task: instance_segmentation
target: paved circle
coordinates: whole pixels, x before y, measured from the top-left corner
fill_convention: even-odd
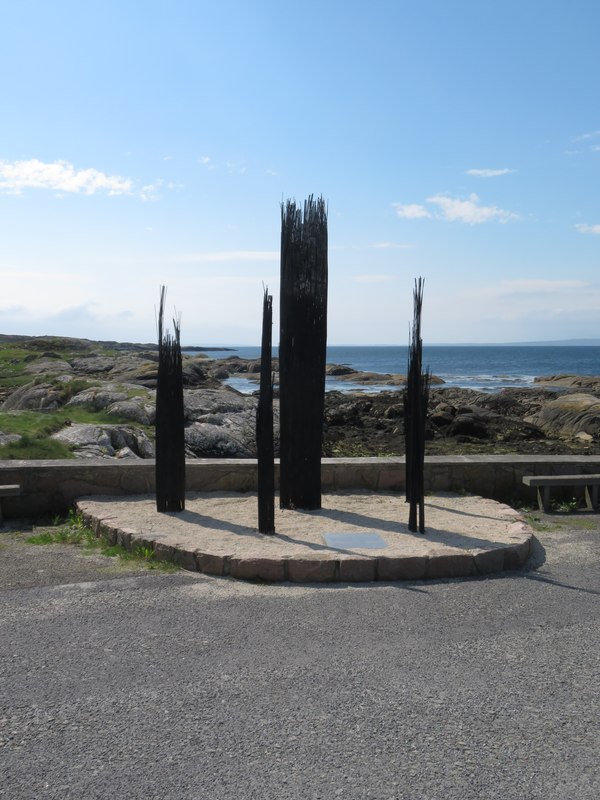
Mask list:
[[[276,535],[261,535],[257,529],[257,499],[255,494],[228,493],[199,493],[187,496],[185,512],[158,514],[153,496],[83,498],[76,503],[90,528],[127,547],[152,547],[157,556],[202,573],[240,578],[303,583],[342,581],[358,582],[457,577],[496,572],[522,566],[531,551],[532,531],[515,510],[494,501],[479,497],[442,494],[427,496],[425,504],[425,535],[408,531],[408,506],[398,493],[358,491],[324,494],[321,510],[310,511],[275,509]]]

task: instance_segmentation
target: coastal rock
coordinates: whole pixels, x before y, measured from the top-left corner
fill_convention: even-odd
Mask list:
[[[102,374],[110,372],[115,366],[115,360],[113,357],[101,356],[91,356],[84,358],[74,359],[71,363],[72,369],[77,373],[87,375]]]
[[[133,429],[126,426],[116,425],[72,424],[53,434],[51,438],[71,446],[78,457],[113,457],[124,448],[129,448],[134,455],[141,458],[154,458],[154,446],[143,431]]]
[[[346,365],[326,364],[326,375],[329,376],[336,377],[354,374],[358,373],[356,370]]]
[[[195,457],[214,458],[251,458],[256,456],[256,444],[253,424],[241,424],[239,418],[232,424],[215,425],[210,423],[195,423],[185,428],[185,443],[188,454]],[[252,423],[251,419],[245,423]]]
[[[63,403],[60,388],[53,384],[47,383],[31,383],[23,386],[13,392],[2,404],[1,409],[5,411],[13,410],[18,411],[23,410],[46,411],[50,411],[58,409]]]
[[[184,411],[186,422],[193,422],[208,414],[228,415],[250,412],[256,413],[257,399],[250,395],[245,395],[227,387],[207,388],[200,390],[184,389]]]
[[[59,358],[41,358],[31,363],[26,364],[24,371],[29,374],[46,375],[62,375],[73,371],[70,363]]]
[[[103,385],[91,387],[78,393],[68,401],[67,406],[83,406],[95,411],[105,411],[110,414],[137,422],[146,425],[154,425],[155,413],[155,392],[151,390],[145,391],[135,384],[124,384],[108,383]]]
[[[581,389],[585,389],[597,392],[600,392],[600,376],[582,376],[570,374],[559,374],[561,375],[541,376],[534,378],[535,384],[540,384],[558,387]]]
[[[22,437],[17,434],[6,434],[0,431],[0,446],[6,445],[20,441]]]
[[[562,439],[571,439],[585,433],[595,441],[600,440],[600,399],[592,394],[572,393],[559,396],[543,405],[537,412],[527,417],[526,421],[539,427],[549,435],[557,436]]]
[[[155,410],[156,412],[155,402],[149,402],[141,398],[134,398],[127,400],[119,401],[112,404],[107,408],[107,413],[125,419],[144,425],[154,425],[155,421]]]
[[[77,393],[67,402],[66,406],[83,406],[95,411],[101,411],[106,409],[111,405],[119,401],[125,400],[129,397],[124,387],[113,384],[107,384],[103,386],[94,386]]]

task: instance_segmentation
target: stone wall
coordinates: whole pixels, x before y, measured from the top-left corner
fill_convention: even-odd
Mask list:
[[[154,460],[127,461],[86,459],[63,461],[0,461],[0,485],[17,484],[21,485],[21,496],[3,498],[2,507],[5,517],[33,518],[65,512],[76,498],[89,495],[103,495],[146,494],[154,491]],[[425,487],[427,492],[449,491],[470,493],[509,502],[522,498],[535,502],[535,491],[521,484],[523,475],[546,474],[580,474],[600,472],[600,456],[429,456],[425,462]],[[357,458],[353,459],[322,459],[322,483],[324,491],[349,489],[390,490],[404,491],[405,467],[404,458]],[[187,461],[186,477],[187,491],[255,491],[257,475],[256,461],[252,459],[196,459]]]

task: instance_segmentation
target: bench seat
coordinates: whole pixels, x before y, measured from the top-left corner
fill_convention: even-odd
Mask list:
[[[548,511],[550,504],[550,491],[551,487],[559,487],[563,488],[573,486],[581,486],[585,487],[585,497],[587,509],[596,509],[598,505],[598,491],[600,484],[600,474],[579,474],[577,475],[545,475],[523,476],[523,484],[537,489],[537,497],[540,510]]]

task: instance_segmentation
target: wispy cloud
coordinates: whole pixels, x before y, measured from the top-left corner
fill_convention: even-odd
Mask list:
[[[516,219],[517,215],[509,211],[493,206],[482,206],[478,194],[472,193],[467,199],[455,198],[448,195],[440,194],[427,198],[426,203],[437,208],[436,212],[428,209],[424,204],[392,204],[400,218],[410,219],[433,218],[473,225],[494,221],[504,223],[512,219]]]
[[[132,179],[117,176],[111,176],[93,168],[77,169],[69,162],[61,160],[49,163],[36,159],[11,162],[0,160],[0,191],[20,194],[26,189],[47,189],[55,191],[92,195],[98,192],[105,192],[111,195],[124,195],[135,194]]]
[[[247,169],[246,165],[242,162],[230,161],[226,161],[225,166],[229,174],[239,174],[241,175],[246,173]]]
[[[573,141],[586,141],[600,137],[600,130],[594,130],[596,131],[589,132],[582,134],[573,137]]]
[[[418,219],[429,218],[432,216],[425,206],[420,204],[406,204],[394,203],[392,204],[396,211],[398,217],[406,219]]]
[[[199,157],[198,161],[202,166],[211,171],[215,170],[216,166],[208,155],[204,155]]]
[[[580,233],[589,234],[593,234],[600,235],[600,224],[588,225],[590,224],[576,224],[575,227]]]
[[[487,178],[496,177],[508,174],[515,173],[517,170],[506,168],[500,169],[468,169],[465,174],[476,177]]]
[[[443,218],[448,221],[474,225],[496,220],[501,223],[505,223],[511,219],[516,219],[518,215],[495,206],[484,206],[480,204],[480,199],[477,194],[473,193],[466,199],[455,198],[445,195],[438,195],[428,198],[427,202],[437,206]]]
[[[183,263],[215,263],[248,261],[252,262],[261,261],[275,261],[279,260],[280,255],[279,251],[218,251],[201,253],[185,254],[174,256],[173,260]]]

